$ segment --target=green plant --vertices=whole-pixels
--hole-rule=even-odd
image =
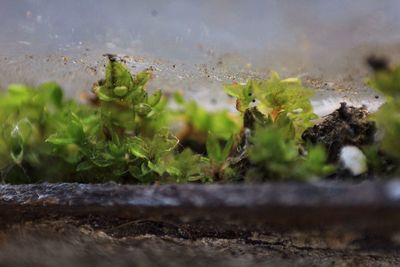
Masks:
[[[226,170],[231,175],[233,170],[230,168],[228,160],[232,150],[235,144],[235,136],[232,136],[225,141],[221,141],[215,134],[209,133],[206,144],[207,151],[207,155],[209,160],[210,166],[208,171],[213,178],[214,176],[216,180],[223,180]]]
[[[51,153],[52,148],[44,142],[47,136],[56,130],[58,121],[62,121],[65,108],[72,110],[76,108],[73,102],[63,101],[63,93],[60,87],[54,83],[47,83],[41,85],[35,89],[23,85],[15,84],[10,85],[7,91],[3,93],[0,99],[0,121],[1,125],[0,132],[0,167],[2,180],[6,182],[14,182],[21,183],[38,181],[40,175],[49,176],[53,174],[52,170],[44,169],[38,173],[37,170],[42,166],[42,162],[47,162],[51,164],[55,164],[52,160]],[[69,168],[64,164],[56,164],[56,165],[64,170]]]
[[[45,140],[63,150],[68,146],[75,145],[78,151],[73,163],[78,165],[75,171],[83,173],[87,176],[94,173],[100,180],[113,179],[124,182],[132,182],[151,183],[156,181],[168,170],[163,163],[167,157],[171,157],[179,141],[166,127],[163,120],[159,119],[165,111],[165,103],[160,90],[149,96],[144,87],[151,76],[146,70],[133,77],[123,64],[111,59],[106,69],[106,78],[95,85],[93,90],[100,101],[100,109],[87,117],[81,118],[72,114],[68,124],[64,130],[60,124],[59,131]]]
[[[293,138],[288,135],[286,129],[274,126],[257,128],[251,140],[252,144],[248,150],[249,159],[252,165],[247,174],[246,181],[291,180],[315,180],[330,174],[334,171],[334,166],[327,164],[327,157],[325,151],[322,146],[315,146],[309,147],[305,155],[299,155],[299,148],[296,144]]]
[[[228,94],[237,98],[237,109],[243,114],[253,103],[262,114],[274,123],[280,118],[289,118],[295,130],[295,135],[298,140],[303,131],[313,125],[312,121],[318,117],[313,112],[312,106],[310,100],[312,94],[311,90],[303,87],[300,80],[296,78],[280,79],[280,76],[275,72],[271,72],[269,79],[265,80],[250,80],[244,85],[238,84],[226,85],[224,88]]]
[[[164,162],[164,166],[166,167],[168,175],[167,181],[170,182],[180,183],[195,182],[209,183],[214,181],[214,178],[210,172],[208,171],[210,166],[210,162],[208,158],[198,154],[193,153],[189,148],[185,148],[181,153],[179,153],[174,157]]]
[[[106,69],[106,78],[94,86],[93,91],[100,101],[99,107],[92,107],[63,99],[61,87],[53,83],[45,84],[35,89],[20,85],[11,85],[0,101],[0,120],[2,124],[0,140],[0,165],[3,180],[9,182],[62,181],[99,182],[109,180],[136,183],[134,182],[151,183],[170,175],[176,175],[177,171],[166,167],[164,163],[175,156],[175,149],[179,141],[168,129],[164,115],[167,103],[160,90],[149,96],[144,87],[151,75],[147,71],[139,73],[133,77],[123,64],[111,59]],[[50,163],[49,167],[45,167],[46,163]]]
[[[304,128],[311,124],[314,117],[309,99],[310,91],[302,87],[297,79],[281,80],[275,72],[267,81],[250,81],[245,85],[233,85],[224,87],[228,93],[238,98],[237,107],[241,115],[232,114],[226,111],[208,112],[193,101],[185,101],[180,93],[174,95],[176,108],[170,108],[168,99],[159,90],[150,95],[145,87],[152,74],[145,70],[132,76],[126,67],[110,55],[104,79],[92,86],[96,105],[87,105],[64,99],[62,89],[56,83],[48,83],[32,88],[22,85],[10,85],[7,91],[0,95],[0,163],[1,177],[4,182],[25,183],[44,181],[54,182],[59,181],[100,182],[111,180],[125,183],[206,182],[235,180],[245,172],[237,170],[235,164],[239,163],[250,173],[262,174],[262,180],[287,179],[291,178],[303,180],[328,173],[331,167],[326,165],[324,151],[318,147],[309,147],[306,155],[299,154],[299,135]],[[250,120],[252,125],[249,140],[245,139]],[[203,148],[199,150],[193,146],[193,142]],[[247,155],[250,162],[246,163]]]
[[[194,101],[186,101],[180,93],[175,93],[174,98],[175,102],[178,106],[177,110],[170,111],[174,113],[173,121],[181,121],[185,126],[179,135],[183,137],[191,135],[196,135],[203,139],[204,144],[209,131],[217,138],[221,140],[228,140],[231,136],[239,133],[241,126],[241,122],[239,118],[225,110],[217,111],[208,111],[201,107]]]
[[[245,85],[235,84],[225,86],[225,90],[228,94],[237,98],[237,109],[243,114],[244,126],[252,130],[251,136],[247,150],[250,167],[247,176],[247,180],[259,181],[291,179],[298,179],[302,180],[325,176],[333,172],[332,166],[326,163],[327,159],[324,149],[318,146],[314,147],[308,145],[306,155],[299,155],[300,145],[300,137],[304,130],[312,125],[315,118],[310,100],[312,93],[309,89],[303,87],[299,79],[293,78],[281,80],[277,72],[272,72],[268,80],[249,80]]]
[[[373,78],[369,81],[369,85],[385,96],[386,101],[372,117],[376,122],[378,126],[383,132],[383,137],[381,141],[381,149],[395,160],[400,161],[400,151],[398,148],[400,145],[400,138],[399,140],[400,132],[400,66],[399,66],[391,70],[380,70],[374,74]]]
[[[225,110],[217,111],[208,111],[201,107],[194,101],[186,101],[179,92],[174,94],[174,98],[177,108],[171,111],[172,116],[171,123],[173,124],[179,122],[184,125],[177,134],[182,144],[193,149],[195,151],[204,155],[202,163],[207,167],[203,167],[203,174],[207,177],[212,177],[216,180],[223,180],[225,171],[230,171],[228,161],[229,155],[234,146],[235,138],[239,133],[241,128],[241,121],[238,116]]]

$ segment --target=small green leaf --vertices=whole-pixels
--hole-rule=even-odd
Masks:
[[[54,104],[56,107],[60,108],[62,105],[63,97],[63,93],[62,89],[57,83],[53,82],[48,82],[40,85],[39,84],[38,90],[40,90],[45,99],[43,99],[45,103],[46,102]]]
[[[96,93],[100,100],[108,102],[115,100],[113,98],[108,96],[104,93],[101,90],[101,89],[96,92]]]
[[[116,86],[113,90],[114,94],[120,97],[121,97],[125,96],[128,92],[128,88],[125,86]]]
[[[26,141],[31,137],[32,131],[32,124],[29,120],[28,118],[23,118],[25,119],[20,120],[14,128],[12,134],[13,136],[18,135],[19,135],[21,139],[25,142]]]
[[[152,111],[152,107],[150,105],[143,103],[141,103],[137,106],[135,106],[135,110],[139,115],[144,116],[145,116]]]
[[[11,157],[14,163],[18,164],[22,164],[21,163],[23,159],[24,154],[24,150],[22,146],[18,149],[13,149],[11,152]]]
[[[207,152],[209,158],[214,161],[219,162],[223,160],[221,148],[217,138],[213,134],[209,133],[208,136],[206,144]]]
[[[196,175],[188,177],[187,181],[191,182],[195,182],[200,181],[205,177],[203,176]]]
[[[157,90],[156,92],[149,97],[147,103],[152,107],[153,107],[159,103],[161,99],[162,95],[162,94],[161,90]]]
[[[149,81],[152,75],[151,72],[146,70],[147,71],[143,71],[136,74],[133,81],[138,90],[143,90],[143,86]]]
[[[76,142],[75,138],[69,137],[60,137],[56,135],[58,134],[56,134],[49,136],[45,141],[45,142],[50,143],[56,145],[61,145],[74,144]]]
[[[281,81],[281,82],[291,84],[299,85],[299,86],[301,85],[301,81],[300,79],[291,77],[292,78],[288,78]]]
[[[33,92],[32,92],[31,88],[25,85],[21,84],[10,84],[8,87],[8,92],[13,95],[16,96],[31,96]]]
[[[14,129],[11,133],[11,138],[10,142],[11,148],[10,154],[12,159],[16,164],[20,164],[22,162],[24,154],[24,142],[19,132],[15,127]]]
[[[237,83],[230,85],[224,85],[224,88],[225,92],[232,96],[237,98],[236,109],[242,113],[246,112],[245,111],[253,101],[255,101],[254,91],[254,87],[258,86],[257,85],[257,82],[250,80],[244,85],[242,85]]]
[[[235,83],[235,84],[224,85],[224,91],[229,95],[238,98],[240,98],[242,94],[242,86],[239,84]]]
[[[185,100],[182,93],[178,92],[177,92],[173,94],[174,98],[174,99],[176,103],[181,105],[185,103]]]
[[[147,154],[146,145],[144,141],[138,137],[135,137],[131,139],[129,145],[129,149],[130,153],[139,158],[142,158],[147,159]]]
[[[106,75],[104,83],[104,92],[102,92],[108,94],[106,95],[111,95],[112,91],[115,87],[124,86],[128,89],[132,89],[133,87],[133,81],[132,76],[126,66],[114,60],[110,60],[106,68]]]
[[[141,164],[141,168],[140,168],[142,176],[143,175],[145,175],[151,172],[152,171],[150,167],[149,169],[148,162],[145,162]]]
[[[161,164],[155,164],[150,161],[147,162],[149,168],[153,171],[160,175],[162,175],[165,171],[165,170]]]
[[[223,160],[227,159],[231,151],[235,141],[235,137],[233,136],[231,136],[227,141],[221,153],[221,156]]]
[[[103,168],[108,167],[113,165],[113,162],[108,159],[105,159],[100,157],[96,157],[90,160],[96,165],[96,166],[101,167]]]
[[[166,173],[167,171],[170,175],[175,176],[181,176],[182,173],[180,169],[173,166],[167,166]]]

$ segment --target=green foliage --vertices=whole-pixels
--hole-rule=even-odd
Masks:
[[[133,77],[122,63],[111,60],[106,69],[106,78],[94,87],[94,92],[100,100],[100,110],[88,116],[82,117],[70,114],[69,123],[59,127],[57,132],[46,140],[58,148],[58,155],[63,155],[62,151],[67,150],[69,146],[76,146],[76,154],[71,158],[64,156],[66,160],[77,165],[76,172],[85,174],[95,174],[94,181],[101,181],[109,179],[125,182],[131,182],[152,183],[160,179],[164,174],[168,174],[168,169],[164,165],[165,159],[172,156],[179,140],[166,129],[162,115],[165,111],[166,105],[160,90],[151,95],[146,92],[145,85],[152,75],[146,71],[142,72]]]
[[[400,98],[400,66],[398,66],[392,70],[382,70],[375,73],[372,79],[369,80],[369,85],[375,89],[383,94],[387,99],[387,100]]]
[[[313,180],[331,174],[334,170],[333,166],[327,164],[327,159],[326,154],[323,148],[319,146],[311,147],[308,151],[306,156],[299,156],[299,149],[294,140],[287,133],[286,129],[272,125],[268,127],[257,128],[252,139],[252,144],[248,150],[249,159],[253,166],[248,172],[246,180],[250,181],[285,180]]]
[[[217,164],[220,164],[224,162],[227,158],[233,146],[234,141],[233,137],[229,138],[225,144],[221,146],[221,144],[216,136],[210,133],[207,139],[206,148],[207,146],[207,152],[209,159]]]
[[[151,77],[149,71],[142,72],[133,77],[122,63],[111,60],[106,69],[106,78],[94,86],[94,92],[100,101],[100,106],[96,108],[63,100],[61,87],[53,83],[45,84],[35,89],[20,85],[11,85],[0,101],[0,120],[2,124],[0,140],[0,165],[3,180],[10,182],[34,182],[40,179],[48,181],[62,181],[99,182],[107,180],[115,180],[121,182],[134,182],[150,183],[175,174],[181,170],[169,169],[164,163],[174,157],[178,140],[167,128],[165,116],[166,101],[159,90],[149,96],[144,86]]]
[[[302,87],[297,79],[281,80],[275,72],[267,81],[250,81],[245,85],[234,84],[224,87],[229,94],[238,98],[237,107],[243,116],[233,115],[226,111],[208,112],[193,101],[185,101],[180,93],[174,96],[178,108],[170,109],[168,99],[159,90],[150,95],[145,87],[152,73],[144,71],[132,76],[124,65],[111,58],[104,79],[94,85],[93,92],[99,103],[96,107],[64,100],[61,88],[56,83],[48,83],[32,88],[22,85],[10,85],[7,91],[0,95],[0,168],[2,181],[14,183],[28,183],[42,181],[54,182],[58,181],[101,182],[112,180],[125,183],[203,182],[226,181],[228,176],[235,176],[235,151],[243,149],[241,156],[248,154],[251,166],[247,177],[262,177],[261,181],[291,179],[306,180],[329,173],[332,167],[325,164],[325,152],[319,147],[309,148],[306,156],[299,156],[299,136],[304,128],[310,125],[314,115],[309,101],[310,91]],[[242,121],[245,113],[250,114],[256,122],[252,134],[249,147],[238,147],[243,136]],[[200,154],[181,144],[189,138],[204,146],[205,153]],[[255,100],[258,105],[250,108]]]
[[[232,136],[225,141],[219,140],[215,134],[209,133],[206,144],[207,154],[210,164],[209,172],[210,170],[210,175],[215,177],[219,180],[224,179],[224,173],[229,167],[229,161],[228,163],[229,156],[234,146],[235,140],[234,136]]]
[[[140,72],[134,78],[124,65],[111,59],[106,68],[106,75],[105,80],[100,81],[93,89],[96,95],[101,100],[101,112],[102,122],[104,130],[110,134],[123,134],[125,129],[132,130],[138,123],[149,120],[158,113],[154,109],[160,101],[162,96],[161,91],[157,91],[153,95],[149,96],[144,87],[151,77],[151,73],[147,71]],[[141,129],[141,127],[135,127]]]
[[[237,107],[240,112],[244,113],[245,110],[249,108],[251,103],[257,103],[257,109],[260,111],[273,122],[277,122],[279,117],[283,117],[283,119],[289,118],[295,130],[295,135],[298,139],[303,131],[313,125],[312,120],[317,118],[313,111],[310,99],[312,95],[312,90],[302,87],[300,80],[296,78],[290,78],[282,80],[276,72],[271,72],[269,79],[265,80],[249,80],[245,85],[235,84],[225,86],[225,90],[228,94],[237,98]]]
[[[373,118],[376,122],[379,128],[383,130],[384,135],[381,143],[381,147],[383,151],[397,161],[400,161],[400,150],[398,149],[400,146],[400,74],[400,66],[399,66],[392,70],[378,71],[369,82],[369,85],[385,96],[386,101],[373,116]]]
[[[237,83],[236,83],[224,85],[224,89],[227,94],[236,98],[237,100],[236,107],[239,112],[244,113],[247,108],[249,108],[250,104],[256,101],[254,93],[254,88],[257,82],[258,81],[250,80],[245,84],[244,85]]]
[[[62,121],[65,107],[72,112],[75,108],[74,103],[63,100],[63,93],[60,87],[54,83],[47,83],[41,85],[35,89],[22,85],[13,84],[9,86],[8,90],[1,95],[0,100],[0,122],[2,126],[0,129],[0,161],[1,177],[3,181],[8,182],[10,181],[18,183],[33,182],[53,174],[51,169],[43,168],[42,162],[47,162],[68,171],[68,164],[60,164],[52,162],[52,147],[44,142],[47,137],[57,129],[57,124]],[[43,176],[36,175],[36,171],[41,167]]]
[[[236,84],[224,86],[225,90],[228,94],[237,98],[237,109],[243,114],[244,124],[252,130],[252,135],[247,152],[251,168],[247,171],[246,180],[256,181],[277,180],[307,180],[325,176],[333,172],[333,167],[327,164],[327,155],[322,147],[309,147],[306,156],[299,155],[299,149],[300,137],[304,130],[312,125],[315,118],[310,100],[312,91],[302,86],[299,79],[291,78],[282,80],[276,72],[272,72],[268,80],[250,80],[244,85]]]
[[[189,149],[185,149],[184,151],[178,154],[173,158],[166,162],[165,161],[166,170],[170,177],[167,181],[179,183],[194,182],[201,182],[205,183],[213,181],[213,176],[207,170],[209,169],[210,163],[207,158],[197,154],[195,154]]]
[[[232,136],[238,134],[241,127],[239,118],[232,115],[227,111],[223,110],[210,112],[201,107],[194,101],[185,101],[183,97],[180,93],[175,93],[174,97],[175,101],[178,105],[178,109],[175,111],[175,115],[173,120],[182,122],[190,128],[192,128],[191,130],[206,137],[209,132],[218,139],[227,140]]]

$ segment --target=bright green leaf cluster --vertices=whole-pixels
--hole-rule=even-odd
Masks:
[[[291,78],[282,80],[276,72],[272,72],[268,80],[250,80],[244,85],[236,84],[225,86],[225,90],[228,94],[237,98],[237,108],[243,115],[244,125],[251,129],[252,133],[247,150],[250,166],[246,176],[247,180],[255,181],[278,180],[305,180],[325,176],[333,172],[333,167],[327,163],[327,157],[325,151],[320,147],[309,147],[306,155],[300,155],[300,137],[304,130],[313,125],[313,120],[317,118],[313,111],[310,99],[312,91],[302,86],[300,80],[296,78]]]
[[[302,132],[313,124],[312,121],[318,117],[313,112],[312,106],[310,100],[312,94],[311,90],[302,86],[300,80],[296,78],[280,79],[279,75],[275,72],[271,72],[269,79],[265,80],[249,80],[245,85],[235,84],[225,86],[225,90],[228,94],[237,98],[237,107],[239,111],[243,113],[254,103],[258,110],[262,112],[265,116],[270,118],[273,122],[277,121],[280,117],[287,117],[291,120],[295,130],[296,138],[299,138]]]

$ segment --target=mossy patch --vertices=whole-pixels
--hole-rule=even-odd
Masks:
[[[12,84],[0,96],[0,167],[2,181],[8,183],[61,182],[104,182],[110,180],[123,183],[161,183],[259,181],[296,180],[307,181],[327,177],[340,167],[336,160],[340,148],[347,143],[361,147],[367,154],[371,169],[379,165],[378,154],[382,151],[392,159],[400,158],[396,145],[398,140],[397,124],[399,85],[399,68],[391,70],[379,70],[371,81],[372,85],[387,96],[387,102],[373,117],[385,133],[381,143],[374,143],[374,128],[368,113],[358,108],[343,106],[328,117],[324,123],[315,125],[318,116],[314,114],[310,100],[313,90],[303,87],[299,79],[294,78],[282,79],[273,71],[266,80],[250,80],[245,84],[225,85],[225,91],[237,99],[237,112],[220,111],[208,112],[193,101],[186,101],[182,95],[166,96],[159,90],[149,94],[145,86],[152,77],[151,71],[145,71],[132,75],[125,66],[112,55],[108,55],[109,61],[104,79],[94,84],[87,104],[65,99],[61,88],[55,83],[47,83],[34,88],[24,85]],[[175,102],[175,108],[170,107],[171,100]]]

